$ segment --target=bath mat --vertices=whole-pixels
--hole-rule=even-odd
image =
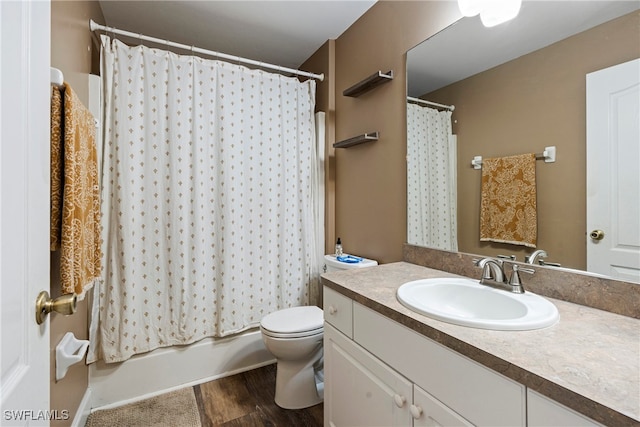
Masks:
[[[176,426],[187,427],[201,427],[200,418],[196,398],[192,387],[188,387],[133,403],[110,409],[100,410],[91,413],[87,420],[85,427],[149,427],[153,426],[160,427],[172,427]]]

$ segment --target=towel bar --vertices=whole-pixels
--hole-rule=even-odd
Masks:
[[[543,160],[547,163],[552,163],[556,161],[556,146],[547,146],[542,153],[536,153],[536,160]],[[481,169],[482,163],[482,156],[474,156],[471,162],[472,167],[477,170]]]

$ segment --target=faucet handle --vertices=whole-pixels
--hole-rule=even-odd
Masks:
[[[550,262],[546,262],[542,260],[539,260],[539,264],[543,266],[561,267],[561,264],[559,263]]]
[[[497,255],[497,258],[503,259],[507,259],[513,261],[517,260],[516,259],[516,255],[499,255],[501,254]]]
[[[520,277],[519,272],[524,272],[530,274],[534,274],[535,270],[533,269],[520,267],[516,264],[514,264],[512,268],[512,274],[510,278],[509,283],[511,285],[522,285]]]

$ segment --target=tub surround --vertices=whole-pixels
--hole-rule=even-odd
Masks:
[[[558,268],[518,263],[536,271],[533,275],[525,273],[521,275],[525,289],[544,296],[640,319],[640,284],[633,283],[601,277],[578,271],[572,272]],[[480,279],[480,269],[474,266],[473,260],[483,256],[452,252],[405,244],[403,248],[403,260],[411,263],[477,279]],[[510,267],[506,267],[506,272],[510,275]]]
[[[550,298],[560,312],[560,321],[551,327],[529,331],[495,331],[459,326],[438,321],[411,311],[397,302],[396,291],[402,283],[423,278],[455,277],[455,274],[406,262],[396,262],[366,269],[326,273],[321,277],[324,285],[381,314],[465,356],[605,425],[640,425],[640,320],[633,318],[557,299]],[[479,273],[474,268],[468,276],[475,278]],[[531,280],[524,278],[525,289]],[[529,290],[539,293],[530,285]]]

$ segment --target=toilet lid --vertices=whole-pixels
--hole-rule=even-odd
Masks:
[[[265,330],[281,334],[297,334],[317,330],[323,328],[323,312],[319,307],[313,306],[302,306],[289,308],[277,311],[267,315],[261,321],[261,327]]]

